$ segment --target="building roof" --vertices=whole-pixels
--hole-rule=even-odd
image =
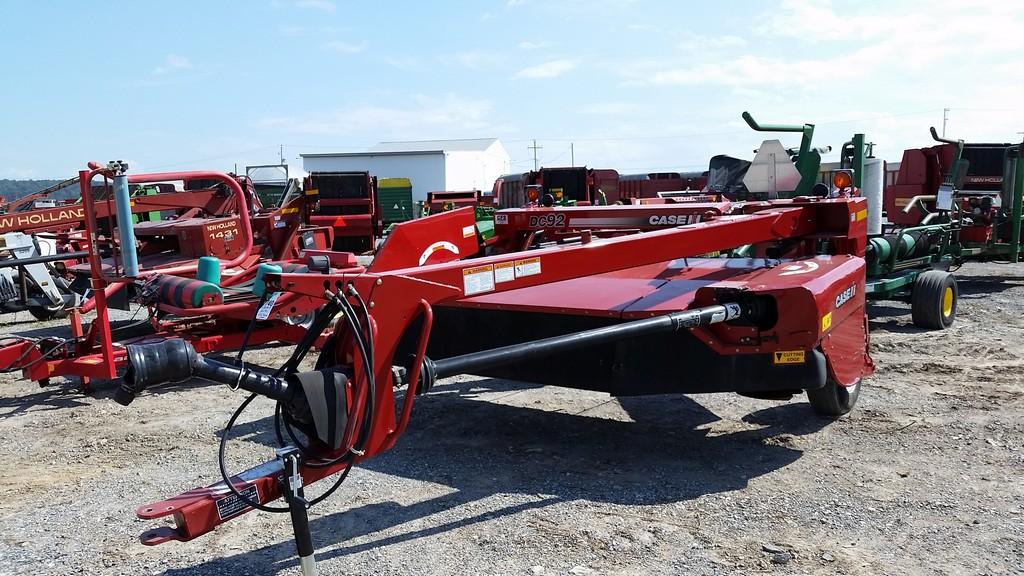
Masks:
[[[441,155],[450,152],[466,152],[471,151],[482,152],[487,150],[497,143],[501,151],[505,153],[504,149],[497,138],[480,138],[478,139],[459,139],[437,140],[380,142],[363,152],[315,153],[299,154],[304,158],[355,157],[383,156],[422,155],[428,154]]]
[[[384,152],[434,152],[441,151],[445,152],[458,151],[485,151],[496,142],[497,138],[481,138],[477,139],[460,139],[438,140],[381,142],[366,151],[375,153]]]

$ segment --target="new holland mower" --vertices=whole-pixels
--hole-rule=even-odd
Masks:
[[[127,345],[181,337],[202,352],[223,351],[274,342],[321,344],[331,332],[325,327],[307,330],[323,298],[265,290],[264,275],[275,272],[330,273],[344,268],[355,273],[364,271],[352,253],[330,251],[334,228],[308,224],[319,202],[315,190],[289,190],[278,209],[255,213],[249,209],[249,195],[238,178],[227,174],[201,171],[129,175],[124,163],[114,162],[104,166],[93,163],[79,175],[83,199],[84,239],[83,263],[71,266],[70,271],[86,281],[91,296],[69,309],[71,338],[0,336],[0,370],[21,372],[24,378],[46,385],[54,377],[75,377],[87,391],[91,379],[112,380],[122,374],[127,362]],[[475,252],[477,245],[472,213],[454,212],[397,225],[386,242],[403,247],[411,256],[403,260],[399,254],[374,261],[374,267],[402,267],[439,262]],[[232,214],[200,216],[193,208],[176,219],[134,223],[129,184],[201,180],[228,191],[238,209]],[[147,312],[146,318],[125,326],[112,326],[110,312],[115,298],[126,300],[125,295]],[[95,179],[101,181],[111,206],[97,203],[88,191]],[[86,323],[85,315],[94,311],[97,316]],[[429,226],[429,235],[420,231]]]

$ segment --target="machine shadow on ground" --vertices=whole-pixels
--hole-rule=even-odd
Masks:
[[[961,298],[972,299],[986,298],[992,295],[1024,285],[1024,278],[1013,275],[992,275],[976,276],[956,275],[959,293]],[[996,265],[997,263],[990,263]]]
[[[89,391],[84,391],[77,379],[60,379],[34,393],[9,397],[0,396],[0,420],[38,412],[84,407],[92,403],[83,399],[87,397],[103,402],[114,402],[113,397],[123,381],[119,378],[114,380],[91,380]],[[140,406],[145,404],[147,396],[155,396],[172,392],[208,386],[221,386],[223,385],[199,379],[192,379],[188,381],[157,386],[148,389],[136,399]]]
[[[800,435],[818,431],[829,422],[814,415],[807,403],[795,400],[753,412],[743,419],[749,426],[734,432],[709,434],[703,427],[720,419],[688,396],[676,395],[616,399],[634,421],[623,421],[600,416],[600,404],[576,414],[503,404],[499,400],[523,388],[523,383],[486,379],[436,387],[432,395],[418,398],[410,428],[391,451],[359,465],[363,468],[388,475],[450,487],[452,492],[405,505],[394,501],[378,502],[310,519],[318,560],[326,561],[427,537],[501,517],[544,508],[559,502],[583,501],[613,504],[656,505],[687,501],[703,495],[744,489],[750,480],[786,466],[800,458],[802,451],[765,440],[782,433]],[[289,540],[167,574],[243,574],[283,570],[296,564],[294,544]],[[272,434],[255,431],[272,428],[268,421],[257,421],[239,432],[254,432],[257,440],[272,441]],[[509,505],[493,505],[495,495],[517,495]],[[482,391],[509,393],[484,400],[474,398]],[[291,530],[281,522],[282,538]]]
[[[82,399],[89,396],[96,400],[113,402],[114,395],[122,382],[121,378],[110,380],[91,380],[88,391],[83,390],[77,378],[58,378],[38,392],[10,397],[0,396],[0,420],[35,412],[84,407],[90,404]],[[224,386],[213,382],[194,378],[185,382],[171,383],[147,388],[135,401],[140,407],[144,405],[147,397],[173,392],[210,386]],[[208,357],[227,363],[233,362],[235,355],[209,354]],[[260,372],[271,373],[276,369],[247,363],[248,367]],[[252,346],[250,350],[273,348],[275,344]],[[29,331],[20,334],[28,336]],[[132,407],[138,406],[133,402]]]
[[[894,333],[907,334],[925,333],[933,330],[915,326],[909,322],[911,315],[911,304],[895,301],[868,301],[866,309],[869,319],[870,329]],[[966,276],[956,275],[960,300],[972,300],[988,298],[997,293],[1021,286],[1024,282],[1024,278],[1000,275],[986,276]]]

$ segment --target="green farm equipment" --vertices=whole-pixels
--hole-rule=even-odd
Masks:
[[[386,227],[392,224],[403,222],[414,218],[414,206],[411,180],[407,178],[381,178],[378,182],[377,192],[384,225]]]
[[[1023,144],[977,144],[940,137],[932,127],[932,138],[941,144],[932,147],[905,151],[897,181],[887,192],[887,206],[890,212],[889,219],[897,225],[947,223],[954,232],[952,252],[959,259],[1004,259],[1019,263],[1021,256],[1022,199],[1024,195],[1024,162],[1019,161]]]
[[[950,326],[955,318],[958,296],[956,281],[948,269],[959,260],[958,226],[948,221],[934,221],[883,233],[880,225],[876,233],[869,232],[865,253],[866,267],[865,297],[870,300],[899,300],[910,304],[914,324],[922,328],[941,329]],[[818,183],[822,149],[811,148],[814,124],[792,125],[758,124],[749,113],[744,112],[743,118],[752,129],[762,132],[788,132],[801,134],[800,149],[795,155],[771,139],[762,144],[744,179],[748,195],[753,198],[769,197],[834,196],[852,193],[868,196],[869,211],[882,210],[884,187],[882,180],[870,182],[864,181],[867,145],[863,134],[857,134],[842,146],[840,168],[830,174],[827,183]],[[956,174],[954,170],[950,177],[955,183]],[[864,214],[862,219],[871,219],[871,215]]]
[[[494,235],[494,216],[495,208],[491,197],[484,195],[480,190],[470,190],[466,191],[445,191],[429,192],[420,209],[421,217],[436,213],[449,211],[470,206],[474,207],[474,211],[477,231],[483,241],[490,240]]]

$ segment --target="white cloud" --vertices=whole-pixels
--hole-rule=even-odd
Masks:
[[[863,16],[847,13],[840,16],[833,10],[831,0],[783,0],[778,8],[769,12],[765,21],[754,29],[763,34],[816,41],[823,40],[842,40],[856,37],[865,38],[883,33],[885,28],[889,28],[887,22],[892,16],[891,12],[896,6],[889,5],[883,10],[874,10],[875,16]]]
[[[478,130],[489,126],[488,119],[491,108],[490,101],[467,99],[451,93],[440,99],[417,95],[407,107],[384,106],[373,104],[355,105],[319,115],[298,117],[269,117],[260,121],[259,125],[264,128],[295,133],[320,134],[342,136],[365,131],[371,132],[379,139],[383,133],[397,134],[401,137],[437,137],[436,132],[442,129],[456,131]]]
[[[748,55],[717,63],[707,63],[658,71],[649,77],[650,83],[658,85],[690,85],[713,84],[732,86],[777,85],[807,85],[816,82],[824,72],[828,70],[828,64],[820,61],[770,58]]]
[[[418,61],[416,58],[408,56],[389,56],[385,58],[385,62],[389,65],[399,70],[408,71],[415,69],[418,65]]]
[[[543,63],[538,65],[525,68],[515,74],[515,78],[526,78],[530,79],[553,78],[558,77],[577,67],[579,61],[568,59],[560,59]]]
[[[188,58],[173,53],[167,55],[164,60],[163,64],[153,69],[152,73],[155,75],[163,75],[178,70],[192,69],[192,64]]]
[[[358,44],[355,44],[343,41],[336,41],[338,40],[325,42],[322,46],[328,50],[343,54],[353,54],[361,52],[366,49],[367,43],[364,41]]]
[[[530,41],[523,41],[518,44],[518,48],[525,50],[534,50],[543,48],[547,47],[551,45],[551,43],[547,41],[540,41],[536,42]]]

